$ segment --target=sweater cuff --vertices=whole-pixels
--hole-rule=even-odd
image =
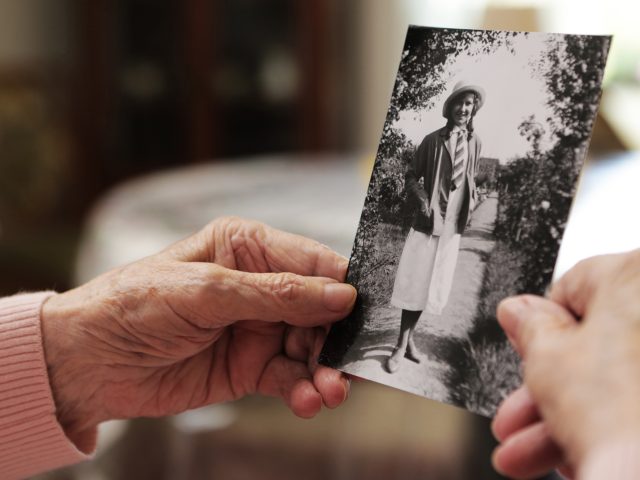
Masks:
[[[42,303],[56,292],[42,292],[33,294],[26,294],[0,299],[0,474],[2,478],[20,478],[86,460],[90,457],[78,449],[67,437],[56,416],[56,409],[51,390],[44,355],[40,319]],[[90,447],[95,447],[95,432]]]
[[[600,480],[605,479],[628,480],[640,479],[640,438],[636,438],[602,447],[590,454],[580,469],[578,478],[581,480]]]

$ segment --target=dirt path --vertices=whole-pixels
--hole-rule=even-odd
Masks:
[[[356,341],[345,357],[343,369],[351,373],[440,401],[448,401],[448,392],[443,379],[451,367],[443,361],[445,344],[444,339],[464,338],[473,320],[484,271],[484,263],[494,244],[492,233],[497,211],[497,198],[488,198],[473,213],[470,225],[463,235],[451,295],[447,306],[441,316],[435,316],[428,320],[419,322],[415,335],[416,343],[428,358],[419,365],[404,359],[400,369],[394,374],[388,374],[382,366],[395,345],[399,330],[400,310],[393,307],[380,307],[371,311],[370,318]]]

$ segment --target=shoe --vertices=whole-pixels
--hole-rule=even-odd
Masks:
[[[426,360],[426,356],[419,351],[415,345],[410,341],[405,352],[404,357],[413,362],[419,364]]]
[[[387,372],[391,374],[395,373],[399,369],[401,361],[403,355],[400,350],[396,347],[393,352],[388,358],[385,364],[385,368]]]

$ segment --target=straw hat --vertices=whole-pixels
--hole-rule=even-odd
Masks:
[[[479,110],[484,103],[485,98],[486,94],[483,88],[479,86],[471,84],[463,80],[456,83],[451,94],[447,98],[444,103],[442,113],[443,117],[447,118],[447,112],[449,108],[449,104],[455,97],[461,93],[466,92],[472,92],[476,94],[478,98],[478,104],[477,109]]]

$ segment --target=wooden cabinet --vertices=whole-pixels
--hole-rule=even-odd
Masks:
[[[75,93],[75,127],[79,134],[76,160],[85,177],[93,178],[95,185],[160,167],[207,159],[238,157],[261,153],[336,149],[347,145],[348,120],[341,111],[347,91],[343,88],[349,75],[346,44],[349,32],[344,28],[350,9],[346,2],[319,0],[95,0],[88,2],[77,0],[75,4],[78,52]]]

